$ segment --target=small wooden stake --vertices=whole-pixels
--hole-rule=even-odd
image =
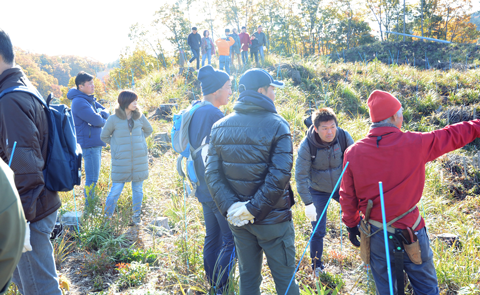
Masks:
[[[463,165],[464,173],[465,177],[469,176],[467,174],[466,161],[466,157],[463,157]]]

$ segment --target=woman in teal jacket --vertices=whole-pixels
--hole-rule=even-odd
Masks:
[[[124,90],[119,94],[118,101],[119,107],[115,110],[115,114],[109,117],[105,126],[101,134],[101,139],[106,143],[110,144],[111,149],[112,169],[111,174],[113,184],[106,201],[105,209],[107,216],[112,216],[120,195],[126,182],[132,182],[133,223],[137,225],[141,221],[140,217],[143,194],[142,184],[148,177],[148,153],[146,141],[146,137],[150,136],[153,130],[150,124],[137,106],[138,95],[134,92],[129,90]]]

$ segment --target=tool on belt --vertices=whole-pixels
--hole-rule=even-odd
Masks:
[[[414,231],[420,223],[422,217],[419,215],[414,225],[403,230],[392,227],[391,225],[405,216],[416,208],[416,205],[411,209],[387,223],[388,240],[394,243],[394,251],[395,269],[397,281],[397,289],[399,295],[404,295],[404,267],[403,260],[404,252],[407,252],[408,256],[413,263],[418,265],[422,264],[421,251],[417,236]],[[373,225],[379,228],[374,233],[370,233],[370,227],[366,227],[365,233],[362,227],[363,221],[361,225],[361,234],[364,234],[368,240],[367,244],[370,246],[370,237],[383,230],[383,223],[374,220],[368,219],[368,226]],[[365,219],[370,216],[369,207],[371,200],[368,201]],[[370,247],[364,251],[368,251],[368,255],[364,255],[368,260],[368,264],[370,261]],[[362,255],[362,259],[367,265],[367,263]],[[364,240],[362,237],[361,243],[362,245]],[[361,256],[363,253],[361,249]]]
[[[362,261],[367,265],[371,264],[370,263],[370,245],[371,235],[370,237],[371,230],[371,226],[369,223],[370,214],[373,207],[373,202],[372,200],[368,200],[367,207],[365,214],[365,218],[360,222],[360,237],[361,235],[360,252]]]

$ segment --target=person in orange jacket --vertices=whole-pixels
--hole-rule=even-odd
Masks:
[[[369,132],[365,138],[358,141],[347,149],[344,155],[344,165],[349,162],[342,180],[340,191],[340,202],[343,212],[342,220],[348,228],[350,241],[357,247],[361,245],[357,238],[360,234],[358,226],[360,219],[359,212],[365,212],[369,200],[373,201],[369,222],[371,226],[370,255],[370,264],[378,294],[389,294],[389,288],[384,237],[382,233],[376,233],[378,229],[383,229],[379,187],[379,181],[383,182],[385,213],[389,238],[389,251],[392,258],[392,281],[399,294],[403,294],[403,270],[407,273],[415,294],[439,294],[438,283],[429,240],[423,220],[416,205],[421,199],[425,182],[425,165],[444,154],[464,146],[480,136],[480,120],[463,122],[430,132],[405,132],[401,131],[403,120],[403,109],[399,100],[387,92],[375,90],[368,99],[369,114],[373,123]],[[412,257],[405,244],[417,247],[422,251],[416,251]]]
[[[230,48],[235,42],[234,38],[228,35],[230,32],[229,28],[225,29],[225,36],[223,36],[215,41],[216,44],[218,48],[219,58],[219,69],[222,70],[225,68],[225,70],[229,75],[230,73]]]

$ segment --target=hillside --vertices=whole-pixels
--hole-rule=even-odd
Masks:
[[[415,39],[415,41],[403,42],[379,42],[354,48],[340,52],[335,52],[330,55],[332,61],[344,60],[347,62],[370,62],[376,58],[380,61],[387,64],[406,64],[423,69],[429,69],[433,68],[447,70],[451,67],[457,69],[470,68],[474,68],[480,64],[479,56],[480,52],[480,48],[475,44],[460,44],[458,43],[448,44],[433,42],[425,42]]]
[[[58,98],[62,97],[62,92],[67,92],[61,88],[67,88],[71,78],[76,76],[81,71],[85,71],[93,75],[105,69],[105,65],[99,62],[86,58],[74,56],[50,56],[43,54],[30,53],[19,48],[15,48],[16,63],[20,65],[31,81],[37,88],[43,96],[47,97],[49,93],[53,93]]]
[[[176,170],[176,153],[171,150],[169,142],[162,142],[160,133],[170,133],[172,123],[163,119],[151,121],[156,135],[147,139],[150,157],[150,178],[144,183],[143,220],[141,227],[127,227],[131,217],[131,190],[128,184],[118,203],[118,211],[112,220],[106,220],[101,210],[87,211],[81,220],[80,233],[70,232],[55,240],[54,244],[57,266],[66,294],[205,294],[208,288],[203,269],[202,250],[205,231],[201,204],[194,198],[184,198],[184,185]],[[277,64],[279,57],[271,55],[267,57],[267,68],[275,76],[284,77],[288,87],[276,92],[277,111],[289,122],[294,142],[295,153],[306,131],[303,121],[306,112],[310,107],[329,106],[337,111],[341,127],[347,130],[356,141],[364,137],[369,129],[368,109],[366,103],[369,93],[375,89],[390,91],[400,99],[404,108],[404,131],[429,131],[478,116],[480,112],[478,81],[480,69],[442,71],[438,70],[426,71],[406,65],[387,65],[378,61],[363,63],[358,62],[336,63],[325,57],[305,59],[282,59],[282,64]],[[480,158],[477,153],[480,143],[478,139],[473,143],[426,165],[426,182],[422,201],[418,204],[428,227],[441,294],[479,294],[480,290],[480,192]],[[349,243],[345,227],[340,223],[338,203],[334,202],[329,206],[324,258],[327,274],[321,277],[323,288],[340,290],[338,294],[375,294],[373,280],[368,277],[361,263],[359,251]],[[179,109],[185,108],[200,91],[195,72],[186,71],[179,76],[177,67],[159,71],[153,70],[135,84],[143,112],[150,117],[160,104],[176,102]],[[297,204],[292,208],[296,234],[296,258],[298,263],[311,233],[311,227],[304,214],[304,206],[296,193]],[[102,167],[96,193],[97,197],[96,206],[102,210],[110,187],[110,152],[107,147],[102,153]],[[308,260],[304,259],[296,276],[302,295],[313,294],[308,289],[317,290]],[[83,211],[83,186],[75,188],[75,193],[61,193],[63,204],[60,213],[77,210]],[[262,294],[275,294],[274,284],[268,269],[264,265]],[[171,231],[163,232],[160,227],[152,227],[149,223],[161,216],[167,217]],[[236,72],[231,102],[221,110],[229,114],[238,95],[237,87],[240,74]],[[110,90],[104,98],[111,111],[115,106],[118,90]],[[238,269],[232,272],[231,294],[238,294]],[[441,238],[441,234],[453,234],[457,240],[453,245]],[[7,294],[15,294],[13,285]]]

